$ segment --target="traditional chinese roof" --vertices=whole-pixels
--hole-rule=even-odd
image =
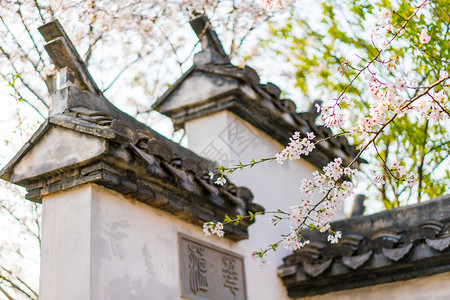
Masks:
[[[0,173],[0,178],[28,188],[26,198],[40,203],[43,196],[87,183],[95,183],[173,214],[180,218],[195,224],[201,224],[205,221],[221,220],[226,213],[231,217],[242,213],[262,211],[262,207],[252,202],[253,196],[249,189],[242,187],[237,187],[228,181],[224,186],[216,186],[207,174],[216,167],[214,163],[167,139],[140,122],[116,108],[97,89],[85,67],[72,71],[78,65],[70,60],[78,55],[66,35],[54,31],[64,31],[56,21],[43,26],[51,27],[46,40],[50,36],[64,39],[56,44],[51,40],[53,53],[51,57],[58,68],[66,72],[68,82],[62,83],[65,87],[52,94],[52,109],[49,116],[39,129]],[[225,226],[226,237],[235,240],[247,239],[247,228],[252,222],[245,220],[239,226]],[[71,55],[58,56],[57,53],[67,53]]]
[[[339,243],[334,245],[325,243],[326,236],[314,234],[310,236],[311,244],[284,258],[284,264],[278,268],[278,272],[291,297],[301,297],[309,295],[323,294],[329,292],[410,279],[450,271],[450,196],[443,196],[420,204],[398,208],[368,216],[359,216],[336,222],[330,225],[333,229],[342,231],[343,236]]]
[[[215,32],[211,27],[207,18],[203,14],[190,22],[201,42],[203,50],[195,55],[193,66],[174,83],[165,94],[158,99],[152,107],[173,119],[175,129],[184,127],[185,122],[197,118],[223,110],[231,111],[257,128],[268,134],[283,145],[287,144],[290,138],[295,131],[301,132],[302,136],[306,136],[306,132],[314,132],[318,139],[329,137],[332,133],[330,129],[314,124],[317,116],[316,111],[297,113],[295,104],[292,100],[280,98],[281,91],[274,83],[261,84],[258,74],[248,66],[242,68],[232,65],[221,44]],[[358,152],[344,137],[337,137],[317,145],[317,151],[313,151],[306,159],[320,168],[336,157],[342,157],[345,163],[351,161]]]

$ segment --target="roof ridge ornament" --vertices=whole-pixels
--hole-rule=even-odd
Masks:
[[[200,43],[201,43],[202,51],[198,53],[194,56],[194,64],[198,65],[211,64],[226,64],[230,63],[229,57],[224,50],[222,45],[217,34],[213,28],[209,20],[205,14],[202,14],[189,21],[189,23],[199,39]]]
[[[71,85],[75,85],[81,89],[98,95],[102,95],[102,93],[90,74],[85,63],[78,53],[59,21],[56,19],[37,28],[47,43],[44,47],[58,70],[63,72],[61,86]],[[67,74],[68,71],[73,74]]]

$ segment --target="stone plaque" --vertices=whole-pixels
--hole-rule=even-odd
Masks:
[[[181,277],[181,293],[183,298],[195,300],[214,300],[218,299],[225,300],[247,300],[246,291],[243,258],[226,250],[221,249],[213,245],[205,243],[182,234],[179,234],[180,267]]]

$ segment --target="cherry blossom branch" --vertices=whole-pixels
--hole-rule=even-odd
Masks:
[[[276,155],[275,157],[263,158],[258,160],[252,159],[252,161],[248,163],[243,164],[245,163],[240,162],[236,165],[231,167],[226,167],[222,166],[215,168],[220,172],[210,172],[209,176],[210,174],[211,180],[214,175],[219,174],[223,177],[224,173],[232,173],[238,169],[242,170],[244,168],[248,167],[252,167],[258,164],[268,161],[272,161],[277,159]],[[351,133],[347,131],[343,131],[338,133],[330,135],[326,137],[316,141],[314,143],[310,143],[314,145],[314,146],[318,144],[326,141],[332,138],[335,138],[342,135],[343,135]],[[300,136],[300,132],[297,132],[294,134]],[[311,134],[313,133],[309,133],[307,134]]]
[[[14,274],[9,270],[3,267],[1,269],[9,274],[13,276],[22,284],[32,293],[37,297],[39,296],[37,292],[32,289],[28,284],[18,276],[15,274]],[[20,291],[25,294],[31,299],[35,299],[33,297],[24,291],[24,290],[19,288]],[[0,278],[5,280],[5,277]],[[18,287],[16,284],[13,286]],[[11,280],[11,284],[13,284],[12,282]]]
[[[27,25],[26,24],[24,17],[22,13],[22,7],[21,9],[22,3],[19,1],[17,1],[18,7],[19,7],[17,11],[17,12],[19,15],[24,28],[32,43],[38,55],[41,62],[42,62],[43,66],[45,66],[45,62],[41,55],[41,53],[38,48],[34,38],[33,37]]]
[[[22,77],[19,77],[19,79],[24,86],[26,88],[33,94],[34,94],[36,98],[48,108],[49,106],[39,94],[26,82],[24,80]],[[9,53],[0,45],[0,50],[5,56],[9,61],[11,66],[14,71],[15,74],[20,74],[20,73],[14,64],[14,62]],[[3,77],[7,77],[3,74],[2,75]]]
[[[344,88],[343,90],[335,100],[336,102],[335,106],[342,97],[350,86],[352,86],[356,79],[361,75],[363,71],[369,68],[369,66],[373,64],[380,56],[383,51],[382,49],[379,49],[375,57],[368,62],[365,67],[362,68],[354,77]],[[402,25],[396,32],[387,44],[390,44],[400,33],[406,26],[411,19],[415,16],[416,16],[419,10],[424,7],[424,6],[428,0],[425,0],[405,21]]]
[[[26,297],[30,299],[34,299],[34,297],[33,297],[23,289],[11,280],[0,274],[0,280],[8,283],[11,287],[11,288],[20,292],[26,296]]]
[[[0,286],[0,292],[2,292],[8,300],[15,300],[14,298],[9,295],[9,293]]]
[[[384,160],[377,148],[377,140],[387,127],[397,119],[415,108],[426,118],[436,122],[440,119],[441,111],[450,116],[445,104],[442,100],[445,92],[441,92],[433,97],[429,92],[438,85],[443,85],[450,77],[448,73],[425,88],[417,89],[415,95],[405,101],[401,93],[408,90],[405,78],[396,79],[396,82],[388,82],[384,83],[370,70],[370,66],[377,62],[384,64],[389,71],[392,63],[399,64],[397,59],[380,60],[380,55],[401,33],[409,22],[428,1],[424,0],[408,18],[403,18],[404,22],[396,32],[388,20],[387,26],[391,26],[386,30],[393,33],[385,47],[378,49],[372,35],[372,42],[378,53],[361,69],[354,68],[344,61],[342,69],[349,67],[358,72],[350,81],[335,100],[333,107],[318,107],[323,111],[319,120],[329,128],[341,128],[342,122],[336,114],[336,106],[340,106],[339,100],[343,98],[348,89],[366,69],[372,77],[369,84],[371,95],[378,100],[377,106],[370,107],[370,117],[360,122],[359,129],[354,129],[349,132],[342,132],[337,134],[361,134],[368,139],[360,146],[360,150],[346,167],[342,166],[342,158],[337,158],[323,168],[323,174],[316,170],[313,174],[315,181],[304,179],[301,186],[302,193],[310,197],[316,190],[324,194],[320,201],[313,203],[309,200],[302,199],[301,205],[291,207],[291,212],[284,215],[278,219],[287,219],[295,225],[294,229],[281,240],[257,252],[253,252],[252,256],[263,258],[269,250],[275,251],[279,244],[283,244],[289,249],[293,243],[295,249],[303,247],[307,242],[302,235],[302,230],[306,227],[329,233],[328,241],[335,244],[341,236],[341,233],[332,231],[328,221],[345,198],[351,194],[357,177],[357,171],[350,169],[370,146],[374,147],[386,170],[383,175],[387,177],[392,187],[392,178],[396,180],[406,180],[408,185],[414,184],[415,176],[407,177],[404,168],[399,162],[394,162],[388,166],[387,155]],[[296,132],[285,149],[276,154],[275,158],[280,164],[285,160],[297,160],[313,151],[318,143],[325,141],[330,137],[314,142],[310,141],[315,137],[309,132],[307,137],[300,139],[300,133]],[[229,168],[230,172],[269,160],[265,159],[247,164],[240,163],[236,167]],[[430,114],[427,105],[421,97],[429,95],[435,104]],[[421,44],[429,42],[430,38],[427,34],[425,29],[420,35]],[[381,21],[390,18],[391,13],[386,9],[381,14]],[[223,175],[227,168],[221,167],[220,171],[222,176],[216,183],[223,184]],[[239,224],[239,220],[234,219],[235,224]],[[396,203],[400,202],[396,194]],[[210,223],[210,227],[214,228],[214,223]],[[417,106],[411,106],[417,101]]]
[[[361,150],[345,168],[340,166],[342,160],[338,159],[328,164],[324,169],[325,174],[329,173],[332,175],[327,175],[332,183],[321,200],[311,206],[308,201],[303,201],[305,204],[305,213],[297,206],[289,216],[291,221],[293,217],[297,225],[293,231],[278,242],[271,244],[266,248],[257,252],[253,252],[253,255],[263,259],[269,250],[275,251],[279,244],[283,243],[290,248],[291,243],[294,243],[294,249],[302,247],[307,244],[306,240],[302,242],[302,231],[307,225],[308,220],[315,222],[308,225],[309,229],[316,229],[321,232],[328,231],[329,235],[328,240],[332,242],[337,242],[341,235],[341,232],[334,232],[326,221],[320,221],[318,218],[324,213],[329,214],[324,210],[318,208],[322,205],[327,203],[327,201],[333,201],[333,194],[337,194],[343,189],[344,191],[352,187],[352,182],[344,181],[340,187],[334,187],[335,182],[339,182],[345,177],[350,175],[355,176],[354,170],[349,169],[372,144],[375,145],[376,140],[389,124],[393,122],[399,115],[399,112],[407,110],[415,101],[428,94],[430,90],[446,81],[450,76],[448,75],[431,84],[420,93],[413,98],[407,101],[386,121],[382,124],[378,130],[374,132],[370,140],[363,146]],[[215,231],[220,236],[224,234],[221,230],[223,225],[219,224],[219,228],[212,222],[208,222],[203,229],[210,233]],[[318,188],[323,184],[325,179],[323,179],[321,184],[317,186],[310,181],[303,180],[302,189],[308,194],[312,189]],[[291,140],[291,143],[285,148],[289,150],[292,144],[298,145],[296,142],[300,140],[300,134],[296,133]],[[308,139],[315,138],[311,136],[307,138],[303,139],[305,147],[311,143]],[[320,180],[321,176],[318,172],[315,172],[316,183]],[[241,169],[246,166],[252,166],[254,163],[244,164],[241,163],[241,167],[235,167]],[[242,218],[231,220],[237,225]],[[297,151],[304,151],[303,147],[299,147]],[[319,216],[315,218],[311,217],[313,213]],[[335,173],[333,178],[332,172]],[[342,188],[345,184],[346,188]],[[332,215],[331,212],[328,217]]]
[[[31,59],[24,49],[23,50],[22,44],[20,44],[16,37],[11,31],[9,27],[2,16],[0,16],[0,20],[8,33],[18,48],[21,52],[22,53],[21,58],[22,58],[30,63],[42,79],[44,78],[41,73],[41,72],[36,63],[32,60]]]
[[[118,74],[111,82],[102,92],[103,93],[105,93],[117,80],[124,72],[139,60],[139,59],[143,57],[140,55],[138,55],[138,57],[130,63],[123,68]]]
[[[436,86],[440,85],[443,82],[449,79],[450,75],[448,75],[436,81],[427,87],[424,92],[423,92],[411,99],[406,102],[399,110],[402,111],[406,109],[413,103],[420,98],[428,94],[428,92]],[[371,143],[375,141],[379,134],[384,131],[385,127],[395,120],[399,113],[395,113],[390,119],[383,124],[382,124],[381,128],[377,131],[376,132],[374,136],[362,149],[349,164],[348,167],[351,167],[368,147]]]
[[[4,209],[10,216],[20,224],[23,225],[27,232],[29,233],[39,241],[40,244],[40,235],[36,233],[19,217],[15,215],[13,211],[6,206],[1,202],[0,203],[0,208]]]
[[[21,79],[20,73],[15,75],[13,75],[13,77],[12,81],[8,83],[8,87],[9,85],[14,91],[15,95],[11,94],[10,95],[16,98],[17,101],[22,102],[22,101],[26,103],[32,108],[44,119],[45,119],[45,117],[37,107],[24,98],[22,96],[20,92],[17,88],[15,82],[15,81],[17,78]],[[0,49],[1,51],[1,47],[0,45]]]
[[[45,23],[46,23],[46,21],[44,17],[43,16],[41,8],[37,0],[34,0],[35,6],[38,11],[39,16],[40,16],[42,22]]]

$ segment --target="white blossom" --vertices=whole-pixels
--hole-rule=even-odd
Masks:
[[[337,231],[333,234],[329,234],[327,239],[331,244],[335,244],[339,242],[339,240],[342,236],[342,235],[341,231]]]
[[[427,30],[428,29],[423,29],[419,35],[419,39],[422,44],[424,44],[428,43],[431,39],[432,38],[428,35]]]
[[[219,177],[215,182],[216,186],[217,185],[223,186],[226,182],[226,179],[223,177]]]

